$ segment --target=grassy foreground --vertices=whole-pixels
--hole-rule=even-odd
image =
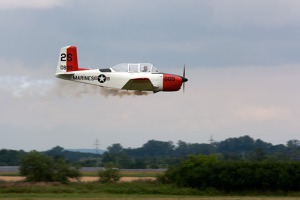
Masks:
[[[59,195],[61,194],[55,195],[51,194],[47,195],[29,195],[17,194],[13,196],[4,196],[0,197],[1,200],[36,200],[40,199],[47,200],[53,199],[68,200],[75,200],[73,199],[80,200],[118,200],[122,199],[131,200],[175,200],[181,199],[186,200],[299,200],[299,198],[293,197],[241,197],[237,196],[203,197],[197,197],[175,196],[168,196],[146,195],[79,195],[81,196],[75,195]]]
[[[219,200],[223,199],[228,200],[281,200],[294,200],[299,199],[300,193],[286,194],[280,192],[276,193],[254,194],[256,193],[246,194],[225,194],[212,189],[208,190],[200,190],[189,188],[180,188],[173,185],[160,184],[160,183],[148,181],[136,181],[138,182],[122,183],[107,183],[105,184],[97,182],[83,183],[71,183],[67,184],[53,183],[37,183],[15,182],[16,183],[9,182],[5,183],[5,182],[0,183],[0,199],[13,199],[15,200],[20,199],[24,200],[35,199],[73,199],[145,199],[190,199],[213,200]],[[261,197],[254,197],[259,196]]]

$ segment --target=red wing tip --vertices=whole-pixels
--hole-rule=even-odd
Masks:
[[[78,68],[77,72],[78,71],[89,70],[91,69],[85,68]]]

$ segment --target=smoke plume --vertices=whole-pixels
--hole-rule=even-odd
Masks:
[[[138,96],[147,95],[151,92],[135,91],[127,91],[115,89],[102,88],[97,86],[72,82],[61,80],[54,80],[34,79],[24,76],[12,76],[6,75],[8,76],[0,76],[0,90],[10,94],[16,98],[20,98],[30,96],[51,96],[55,95],[62,98],[67,97],[74,97],[78,98],[87,95],[101,95],[105,97],[113,96],[117,96],[121,98],[125,96]]]
[[[41,80],[35,80],[25,76],[11,76],[7,75],[5,76],[0,76],[0,88],[1,90],[11,94],[14,97],[20,98],[26,96],[33,96],[37,95],[44,96],[48,95],[49,91],[49,89],[54,87],[54,82],[50,80],[45,80],[39,79]]]
[[[138,96],[147,95],[151,92],[137,91],[128,91],[115,89],[109,88],[104,88],[93,85],[83,84],[72,82],[57,80],[57,87],[54,88],[57,95],[62,97],[67,96],[72,96],[79,97],[83,95],[99,95],[99,94],[106,97],[113,96],[123,97],[126,96]]]

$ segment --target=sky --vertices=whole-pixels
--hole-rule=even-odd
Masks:
[[[300,140],[300,55],[300,0],[185,0],[151,0],[0,0],[0,21],[1,25],[0,40],[0,103],[1,107],[0,118],[0,149],[31,150],[41,151],[50,149],[58,145],[66,149],[83,148],[94,148],[97,138],[102,150],[118,142],[125,148],[138,148],[150,140],[171,141],[175,144],[180,140],[190,143],[208,143],[211,137],[216,141],[247,135],[274,144],[283,144],[292,139]],[[185,92],[162,92],[144,95],[130,95],[119,92],[110,93],[106,90],[96,87],[57,79],[54,75],[56,70],[60,48],[69,45],[76,45],[80,67],[99,68],[107,68],[123,62],[151,62],[161,71],[181,75],[185,64],[188,80]]]

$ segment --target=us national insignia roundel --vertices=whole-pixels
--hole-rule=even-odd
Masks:
[[[100,74],[98,77],[98,81],[101,83],[104,83],[106,80],[106,76],[104,74]]]

